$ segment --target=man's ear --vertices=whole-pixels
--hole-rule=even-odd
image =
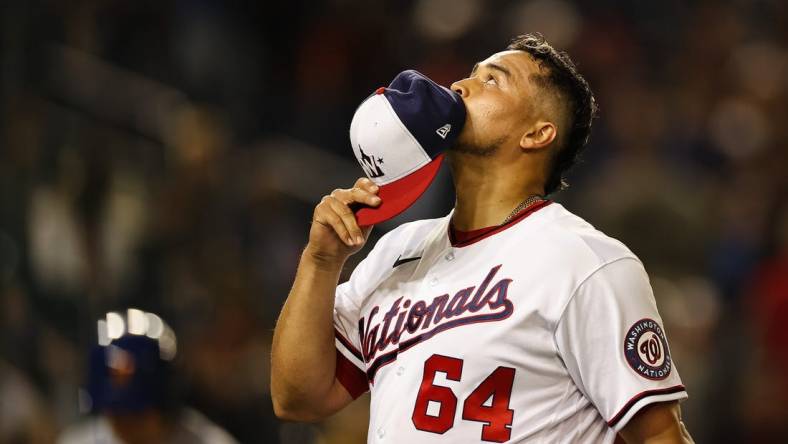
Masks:
[[[552,122],[542,121],[538,121],[523,135],[520,141],[521,148],[526,149],[539,149],[547,146],[557,138],[557,128]]]

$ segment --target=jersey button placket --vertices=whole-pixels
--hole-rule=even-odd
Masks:
[[[434,257],[431,269],[427,274],[424,281],[428,288],[436,287],[439,283],[438,276],[435,275],[439,273],[441,261],[442,262],[441,258],[445,259],[447,253],[441,252]]]
[[[378,439],[382,439],[381,440],[385,437],[385,430],[381,427],[379,427],[376,432]]]

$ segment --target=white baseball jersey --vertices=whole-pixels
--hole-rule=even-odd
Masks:
[[[337,287],[334,313],[337,354],[337,377],[354,398],[371,389],[369,439],[370,443],[468,443],[489,442],[610,443],[638,410],[651,403],[688,397],[670,355],[668,345],[646,272],[637,257],[620,242],[604,235],[557,203],[545,201],[531,207],[505,225],[463,242],[451,242],[450,217],[407,223],[386,234],[354,271],[349,281]]]

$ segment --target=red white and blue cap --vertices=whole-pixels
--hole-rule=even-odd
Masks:
[[[355,213],[360,226],[374,225],[394,217],[412,205],[424,192],[437,174],[444,157],[444,151],[454,143],[465,122],[466,112],[461,97],[449,89],[439,85],[417,71],[407,70],[397,75],[388,87],[380,87],[357,108],[350,127],[350,140],[355,155],[366,175],[381,188],[378,194],[382,202],[377,208],[363,207]]]

